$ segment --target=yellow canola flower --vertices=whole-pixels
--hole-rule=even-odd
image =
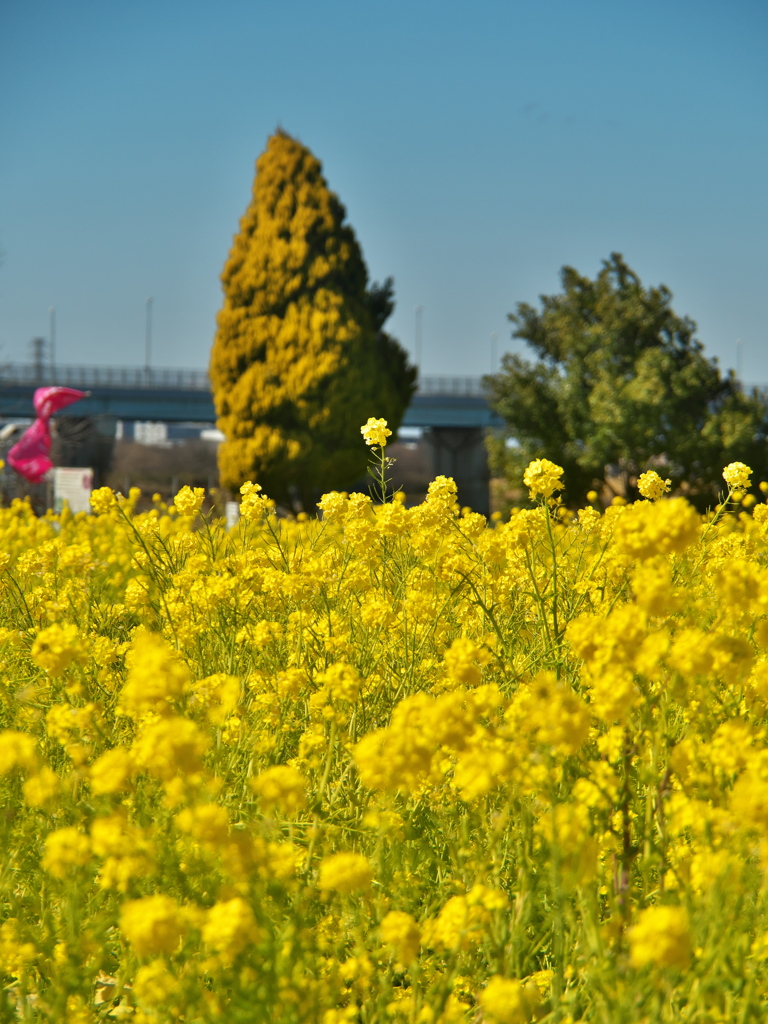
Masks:
[[[470,899],[470,895],[456,895],[447,900],[436,918],[425,931],[425,943],[455,951],[469,949],[480,941],[491,920],[491,908],[485,906],[482,899]]]
[[[318,675],[317,680],[323,692],[327,694],[331,701],[338,700],[353,702],[358,698],[362,685],[362,681],[357,671],[354,667],[343,662],[339,662],[332,665],[324,672]]]
[[[673,586],[672,567],[662,555],[661,557],[638,563],[632,573],[632,589],[636,602],[649,616],[661,616],[675,611],[680,603],[679,596],[675,594]]]
[[[34,943],[27,941],[21,941],[19,935],[19,920],[15,918],[10,918],[0,923],[0,970],[18,980],[25,972],[38,955],[38,951]]]
[[[630,928],[628,933],[631,963],[636,969],[651,965],[657,967],[673,967],[684,970],[689,967],[691,955],[691,942],[687,914],[682,906],[650,906],[640,913],[637,924]]]
[[[127,786],[134,767],[131,751],[121,746],[107,751],[94,761],[88,772],[91,790],[94,795],[112,794],[118,792]]]
[[[81,706],[73,706],[69,704],[57,704],[50,708],[46,716],[46,731],[49,737],[66,746],[75,739],[91,740],[94,736],[104,725],[99,709],[91,701]]]
[[[127,892],[133,880],[153,874],[155,867],[154,844],[144,830],[129,823],[124,815],[118,813],[93,820],[90,833],[91,847],[95,855],[103,860],[97,881],[101,889],[114,889],[123,893]]]
[[[453,641],[450,647],[445,653],[444,662],[447,676],[455,682],[470,686],[479,686],[482,680],[481,667],[490,662],[490,655],[488,651],[481,650],[473,641],[466,637],[460,637]]]
[[[524,1024],[535,1019],[538,1010],[543,1000],[536,984],[530,980],[525,984],[516,979],[510,979],[494,974],[480,995],[479,1000],[485,1016],[493,1024]]]
[[[582,885],[594,878],[597,870],[598,845],[597,840],[589,835],[590,819],[588,807],[583,804],[568,804],[557,805],[540,820],[538,826],[550,846],[557,849],[562,878],[565,885]]]
[[[638,490],[643,497],[649,500],[655,501],[662,497],[670,490],[671,484],[671,479],[663,480],[656,471],[650,470],[640,475],[637,482]]]
[[[329,892],[334,891],[344,894],[369,890],[373,877],[373,872],[370,864],[366,857],[360,854],[349,852],[340,852],[326,857],[321,861],[318,885],[321,890]]]
[[[697,541],[701,525],[700,517],[694,508],[681,496],[650,503],[642,502],[628,507],[620,514],[613,533],[613,546],[617,553],[639,560],[683,551]]]
[[[372,789],[391,790],[417,788],[421,776],[428,771],[439,740],[426,725],[430,721],[434,721],[433,714],[435,703],[427,694],[417,693],[401,701],[394,710],[389,727],[367,733],[354,747],[353,756],[363,784]]]
[[[216,725],[223,725],[226,721],[235,711],[240,701],[242,693],[242,685],[238,677],[222,673],[216,673],[191,684],[189,688],[190,695],[190,706],[194,708],[199,707],[203,708],[206,716],[210,722]]]
[[[105,514],[117,508],[117,497],[112,489],[106,486],[93,490],[90,496],[90,503],[93,510],[96,514]]]
[[[371,446],[384,447],[387,443],[387,438],[393,433],[388,429],[386,420],[370,417],[365,425],[363,425],[360,429],[367,445]]]
[[[263,810],[268,811],[274,807],[278,807],[286,814],[293,814],[307,805],[305,786],[305,780],[299,771],[291,765],[277,765],[268,768],[250,781],[253,792],[259,796]]]
[[[189,835],[195,840],[213,847],[222,847],[228,839],[230,828],[229,816],[225,808],[215,803],[208,803],[185,808],[177,814],[174,820],[177,827],[180,831]]]
[[[323,514],[323,522],[330,524],[342,521],[349,507],[349,499],[347,493],[342,493],[335,491],[322,495],[321,501],[316,504]]]
[[[10,729],[0,730],[0,777],[18,768],[27,770],[36,768],[38,761],[37,749],[38,745],[38,739],[31,734]]]
[[[47,766],[43,766],[37,774],[31,776],[23,783],[22,790],[25,801],[30,807],[43,807],[49,804],[59,791],[60,780],[54,771]]]
[[[31,655],[34,661],[42,668],[52,676],[58,676],[62,674],[72,661],[82,659],[84,655],[84,650],[79,638],[79,632],[77,626],[71,623],[62,624],[55,623],[50,626],[41,630],[38,634],[32,646]]]
[[[202,765],[202,756],[208,746],[208,740],[195,723],[183,717],[167,717],[144,723],[132,746],[131,753],[134,766],[144,768],[163,781],[170,781],[176,774],[187,775],[200,771]]]
[[[195,516],[199,511],[204,500],[205,492],[203,488],[191,488],[185,485],[176,495],[173,500],[173,504],[178,514],[186,516]]]
[[[45,850],[41,863],[43,868],[56,879],[64,879],[71,869],[86,865],[91,858],[91,846],[89,838],[74,826],[59,829],[49,834],[45,841]]]
[[[258,520],[274,511],[274,502],[262,493],[262,487],[257,483],[246,481],[240,488],[241,499],[240,506],[240,517],[247,522]]]
[[[562,490],[563,486],[562,476],[564,471],[562,467],[546,459],[538,459],[532,461],[525,470],[523,478],[525,486],[529,488],[531,501],[538,497],[549,498],[555,491]]]
[[[137,633],[127,657],[129,668],[128,679],[120,694],[118,708],[121,713],[137,720],[148,713],[167,715],[173,713],[175,703],[190,687],[190,672],[179,655],[161,635],[142,631]]]
[[[260,933],[252,908],[241,896],[229,900],[217,903],[208,911],[202,930],[203,942],[229,962],[248,945],[259,941]]]
[[[391,911],[383,919],[381,925],[381,937],[383,943],[394,947],[399,962],[405,966],[409,965],[418,957],[421,941],[421,931],[415,919],[408,913],[401,911]]]
[[[768,752],[764,748],[760,753],[754,756],[746,769],[738,778],[730,794],[730,806],[736,820],[746,827],[758,828],[764,833],[768,833]]]
[[[178,991],[178,981],[169,970],[165,960],[155,960],[148,964],[143,965],[138,969],[132,985],[133,991],[140,1004],[154,1009],[167,1003],[172,996]]]
[[[173,898],[160,894],[129,901],[122,905],[120,913],[120,929],[139,956],[169,954],[175,952],[188,928],[188,914]]]
[[[552,747],[568,754],[576,753],[588,737],[590,723],[589,708],[571,686],[557,679],[553,671],[540,672],[529,684],[522,685],[514,697],[505,713],[505,720],[515,732],[530,736],[535,743],[544,747]]]
[[[723,477],[727,484],[730,490],[741,489],[745,490],[749,488],[752,469],[741,462],[734,462],[723,468]]]

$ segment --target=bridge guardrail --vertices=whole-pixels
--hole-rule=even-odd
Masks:
[[[9,364],[0,365],[0,384],[23,385],[33,387],[61,385],[83,389],[103,387],[148,389],[157,388],[173,388],[210,391],[210,381],[206,370],[192,370],[173,368],[152,368],[76,365],[42,366],[35,364]]]
[[[48,365],[16,363],[0,364],[0,384],[35,387],[62,385],[86,390],[91,388],[176,389],[210,391],[210,381],[207,371],[199,369],[124,367],[88,365]],[[419,378],[416,395],[423,396],[485,397],[481,376],[426,375]]]
[[[417,395],[428,396],[432,395],[441,396],[474,397],[485,398],[485,391],[482,384],[483,378],[479,376],[422,376],[418,382]]]

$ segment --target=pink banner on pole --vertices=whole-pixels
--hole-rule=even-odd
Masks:
[[[86,396],[89,393],[66,387],[52,386],[37,389],[34,394],[33,402],[37,418],[8,453],[7,461],[13,469],[31,483],[39,483],[53,466],[50,456],[51,440],[49,421],[55,413]]]

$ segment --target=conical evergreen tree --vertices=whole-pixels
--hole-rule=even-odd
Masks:
[[[366,470],[367,452],[358,429],[371,415],[385,417],[396,431],[415,387],[416,370],[408,362],[405,351],[381,329],[393,308],[391,280],[368,289],[367,271],[353,230],[345,222],[345,209],[326,184],[320,163],[304,145],[278,130],[257,162],[252,201],[242,219],[222,275],[224,298],[211,357],[210,373],[219,426],[226,438],[218,450],[221,484],[234,490],[247,479],[257,481],[279,502],[301,501],[309,510],[320,491],[345,488]]]

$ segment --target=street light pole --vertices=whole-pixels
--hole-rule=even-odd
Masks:
[[[422,329],[422,322],[423,306],[417,306],[415,310],[415,359],[417,370],[421,370]]]

